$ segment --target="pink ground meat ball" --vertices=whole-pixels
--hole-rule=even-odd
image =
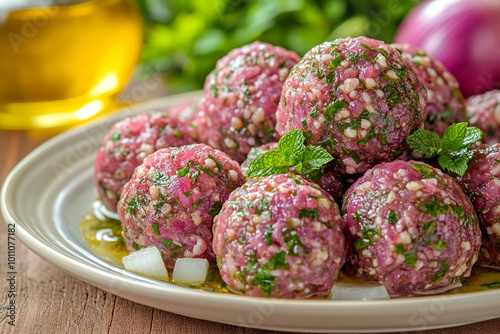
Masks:
[[[346,243],[341,228],[343,221],[337,205],[327,193],[303,178],[294,174],[279,174],[249,181],[232,193],[214,222],[214,240],[213,245],[222,278],[233,292],[250,296],[284,298],[306,298],[314,295],[327,296],[343,265],[346,253]]]
[[[500,90],[493,90],[480,95],[473,96],[467,99],[467,110],[470,116],[470,120],[469,125],[478,127],[484,132],[483,139],[487,144],[492,144],[500,142]]]
[[[406,137],[423,123],[425,116],[425,92],[413,69],[409,66],[400,53],[385,43],[364,37],[335,40],[318,45],[308,52],[293,70],[285,83],[277,115],[277,131],[281,136],[293,129],[303,129],[307,134],[307,143],[325,147],[332,155],[338,158],[341,165],[340,172],[350,174],[363,173],[378,162],[394,160],[406,147]]]
[[[479,258],[479,262],[483,264],[500,266],[500,144],[488,146],[484,146],[476,150],[467,170],[463,177],[457,177],[469,196],[478,216],[482,232],[482,245]]]
[[[218,213],[232,190],[241,185],[244,179],[238,164],[224,153],[203,144],[196,144],[182,147],[161,149],[145,158],[143,164],[136,168],[131,179],[124,187],[118,206],[118,213],[122,223],[123,235],[129,250],[134,251],[144,247],[155,246],[159,249],[168,268],[173,268],[177,257],[205,258],[211,261],[215,259],[212,249],[212,229],[213,219]]]
[[[339,200],[343,195],[347,189],[346,183],[344,182],[340,173],[336,172],[332,166],[325,166],[306,179],[310,181],[317,183],[321,188],[329,193],[335,200]],[[246,160],[241,165],[242,172],[245,176],[251,162],[259,155],[263,154],[271,150],[278,150],[278,142],[273,142],[261,146],[252,148],[248,155]]]
[[[203,97],[199,105],[198,126],[204,142],[215,148],[222,150],[241,163],[252,147],[280,139],[274,130],[276,123],[276,111],[279,101],[283,84],[293,66],[299,61],[299,57],[293,52],[265,43],[255,42],[234,50],[218,61],[215,70],[207,77],[203,93]]]
[[[427,55],[424,50],[405,44],[400,45],[394,44],[393,46],[396,50],[401,51],[403,55],[413,67],[419,79],[424,86],[427,92],[427,99],[425,108],[427,117],[424,124],[424,129],[436,132],[441,138],[448,126],[455,123],[467,121],[465,106],[465,101],[459,88],[459,84],[455,77],[445,69],[441,62]]]
[[[101,146],[96,154],[94,166],[94,181],[102,202],[112,211],[116,211],[116,206],[124,185],[129,181],[135,168],[140,165],[145,157],[159,149],[171,146],[180,146],[195,143],[198,139],[197,131],[187,122],[170,116],[168,112],[158,113],[143,113],[116,123],[103,139]]]
[[[390,295],[400,297],[422,294],[436,293],[459,286],[461,277],[468,277],[477,258],[481,244],[481,234],[477,217],[472,204],[453,178],[430,166],[420,162],[410,161],[397,161],[380,164],[372,168],[349,189],[344,198],[343,211],[345,215],[349,239],[352,244],[352,250],[348,258],[347,273],[360,281],[377,282],[385,286]]]

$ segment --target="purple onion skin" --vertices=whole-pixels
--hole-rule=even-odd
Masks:
[[[446,68],[458,79],[463,95],[467,97],[500,88],[500,58],[498,54],[498,48],[500,44],[500,0],[441,0],[437,1],[425,1],[413,9],[401,24],[395,38],[396,43],[408,43],[422,48],[431,56],[441,61]]]

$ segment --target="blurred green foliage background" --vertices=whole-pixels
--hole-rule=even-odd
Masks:
[[[312,47],[325,41],[349,36],[353,37],[363,35],[386,41],[391,42],[398,26],[407,13],[420,1],[418,0],[234,0],[136,0],[144,14],[145,24],[145,43],[143,49],[140,75],[145,76],[161,74],[173,90],[178,92],[199,89],[203,86],[206,76],[214,67],[217,61],[232,49],[258,40],[280,46],[295,51],[301,56]]]

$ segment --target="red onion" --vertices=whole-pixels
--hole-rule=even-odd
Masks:
[[[432,1],[425,1],[412,10],[400,26],[395,38],[396,43],[408,43],[422,48],[431,56],[441,61],[448,70],[458,79],[462,91],[465,97],[500,88],[500,0],[436,0]]]

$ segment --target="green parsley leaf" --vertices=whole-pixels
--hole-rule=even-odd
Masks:
[[[280,139],[277,150],[272,150],[256,157],[250,164],[248,168],[247,175],[247,179],[259,176],[267,176],[275,174],[280,174],[289,172],[292,167],[301,174],[306,175],[322,167],[322,165],[334,159],[323,147],[309,146],[305,146],[306,133],[301,130],[291,130]]]
[[[303,164],[302,173],[304,174],[308,174],[320,168],[325,164],[333,160],[333,158],[324,148],[317,146],[307,146],[304,151],[303,160],[304,160]]]
[[[450,125],[445,132],[442,139],[441,144],[441,149],[445,152],[452,152],[458,150],[463,147],[464,140],[466,136],[467,130],[467,122],[459,123]]]
[[[441,141],[436,133],[420,129],[416,131],[407,138],[407,142],[414,151],[424,154],[426,158],[431,158],[439,155],[438,162],[443,169],[450,173],[455,173],[462,176],[468,168],[468,163],[472,158],[471,152],[468,147],[482,138],[482,131],[475,127],[467,127],[467,122],[463,122],[450,125],[444,134]]]
[[[436,133],[421,129],[419,129],[407,137],[407,141],[410,146],[413,150],[418,152],[422,154],[427,158],[431,158],[437,155],[441,148],[441,141],[439,137]]]
[[[292,130],[286,134],[279,140],[278,147],[278,151],[280,151],[285,161],[289,163],[294,163],[302,160],[305,148],[304,142],[306,138],[304,132],[300,130]]]
[[[466,131],[466,135],[463,141],[463,146],[467,147],[473,144],[477,141],[482,139],[483,132],[478,128],[476,127],[468,127]]]
[[[450,172],[458,174],[462,176],[466,171],[468,167],[468,163],[469,159],[466,155],[460,155],[456,156],[452,155],[443,155],[438,158],[438,162],[441,167]]]
[[[292,164],[286,162],[280,150],[272,150],[265,153],[256,157],[252,162],[249,167],[247,173],[247,178],[252,178],[256,176],[267,176],[275,174],[280,174],[288,172]]]

